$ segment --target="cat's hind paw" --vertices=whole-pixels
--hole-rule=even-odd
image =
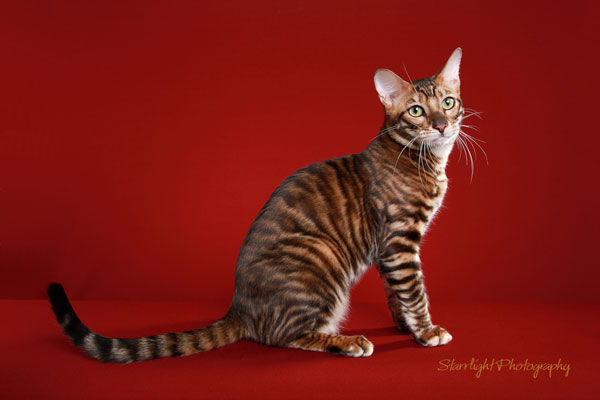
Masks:
[[[345,336],[325,333],[311,332],[293,341],[286,346],[290,347],[303,349],[306,350],[321,351],[344,356],[355,357],[367,357],[373,354],[374,347],[372,343],[362,335],[358,336]]]
[[[347,340],[338,341],[338,343],[326,347],[325,351],[330,353],[353,357],[367,357],[373,354],[374,348],[373,344],[367,339],[363,336],[354,336],[345,338]]]

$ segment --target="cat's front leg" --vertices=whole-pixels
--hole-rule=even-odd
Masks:
[[[412,333],[404,318],[401,304],[394,290],[387,283],[385,279],[383,279],[387,299],[388,307],[390,310],[395,324],[397,328],[400,332],[404,334],[408,334]]]
[[[401,330],[405,329],[413,334],[417,342],[425,346],[433,346],[444,345],[452,340],[452,336],[443,328],[432,324],[428,308],[428,301],[423,280],[420,262],[416,247],[395,242],[387,245],[377,261],[377,268],[385,287],[389,306],[397,326]]]

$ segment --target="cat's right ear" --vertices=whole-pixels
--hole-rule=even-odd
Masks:
[[[375,72],[374,79],[375,87],[384,106],[391,107],[394,103],[396,99],[400,97],[403,92],[408,89],[409,83],[403,80],[390,70],[384,69],[379,69]]]

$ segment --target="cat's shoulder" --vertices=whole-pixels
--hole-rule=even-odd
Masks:
[[[305,169],[307,173],[318,173],[336,171],[341,171],[345,173],[351,172],[355,172],[362,169],[363,165],[363,160],[360,153],[354,153],[343,156],[329,159],[319,162],[310,165],[297,171],[302,173]]]

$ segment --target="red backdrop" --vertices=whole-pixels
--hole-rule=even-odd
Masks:
[[[489,167],[479,154],[472,184],[469,170],[455,152],[449,166],[450,187],[444,208],[427,234],[422,257],[432,304],[446,300],[597,300],[598,177],[596,153],[600,144],[595,125],[598,88],[596,55],[598,40],[591,2],[435,2],[406,1],[286,2],[234,0],[155,4],[150,2],[5,2],[0,13],[0,267],[0,296],[7,298],[42,298],[48,281],[61,280],[75,299],[212,300],[226,303],[232,293],[236,253],[254,216],[283,178],[309,163],[363,150],[378,130],[384,116],[371,79],[376,68],[387,67],[405,77],[404,64],[413,79],[430,75],[439,69],[456,46],[463,47],[462,88],[464,104],[483,113],[478,137],[486,141]],[[372,269],[354,292],[354,300],[383,299],[383,291]]]

